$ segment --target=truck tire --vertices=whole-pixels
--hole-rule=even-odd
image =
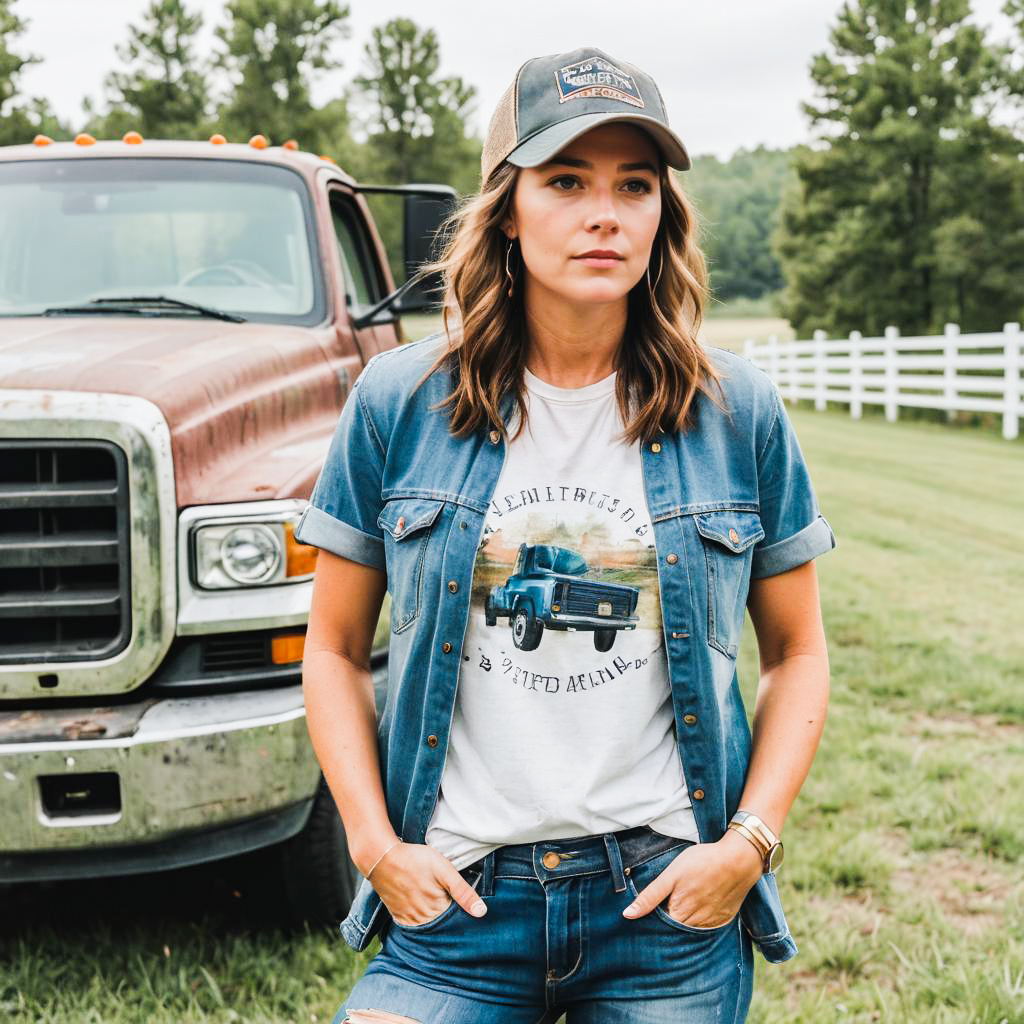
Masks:
[[[612,629],[595,629],[593,637],[594,645],[596,650],[603,653],[610,651],[614,643],[616,636],[616,630]]]
[[[543,623],[535,618],[530,605],[519,605],[512,617],[512,623],[513,643],[517,649],[527,651],[535,650],[539,646],[543,630]]]
[[[299,927],[306,922],[317,925],[336,926],[348,913],[360,876],[348,853],[347,842],[341,819],[325,779],[321,774],[310,817],[302,831],[278,846],[276,859],[281,887],[280,913],[286,926]]]

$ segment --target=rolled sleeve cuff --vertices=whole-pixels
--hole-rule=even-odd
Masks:
[[[294,532],[295,539],[301,543],[321,548],[339,556],[378,569],[386,569],[384,544],[381,538],[366,534],[310,504],[304,509]]]
[[[762,548],[754,547],[751,571],[751,579],[778,574],[805,563],[837,546],[836,538],[827,520],[820,513],[815,520],[795,534]]]

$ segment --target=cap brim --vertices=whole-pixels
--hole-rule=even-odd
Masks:
[[[648,131],[659,145],[669,166],[685,171],[691,167],[690,158],[681,140],[661,122],[647,115],[609,112],[597,112],[578,115],[559,122],[539,131],[516,147],[505,159],[518,167],[534,167],[550,159],[570,143],[597,125],[613,122],[632,123]]]

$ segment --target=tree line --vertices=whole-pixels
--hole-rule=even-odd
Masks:
[[[811,130],[810,142],[787,149],[740,149],[729,161],[698,155],[680,180],[696,202],[716,303],[740,297],[766,297],[801,337],[820,327],[833,334],[877,334],[893,323],[905,334],[941,332],[944,322],[956,321],[964,331],[993,330],[1024,315],[1024,0],[1006,0],[1004,10],[1014,30],[1010,42],[992,43],[971,18],[970,0],[846,0],[830,30],[829,51],[813,57],[809,71],[815,95],[802,105]],[[441,181],[466,194],[478,188],[481,140],[467,130],[477,91],[460,77],[440,73],[440,44],[435,31],[399,17],[374,28],[362,54],[362,66],[337,97],[318,107],[310,90],[318,74],[340,67],[333,50],[349,33],[350,6],[340,0],[225,0],[212,54],[200,53],[197,40],[204,21],[186,0],[154,0],[115,51],[124,68],[106,75],[103,102],[86,106],[83,128],[98,137],[118,137],[133,127],[147,137],[206,138],[216,130],[239,142],[259,131],[276,144],[295,137],[303,148],[330,155],[358,179],[384,182]],[[0,0],[0,144],[30,141],[35,132],[68,139],[73,127],[59,122],[44,98],[22,96],[18,79],[37,57],[21,53],[17,37],[25,30],[14,0]],[[1012,111],[1015,123],[998,124],[996,109]],[[393,214],[384,213],[381,228],[390,234]]]

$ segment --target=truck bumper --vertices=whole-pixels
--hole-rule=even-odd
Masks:
[[[272,690],[159,700],[147,707],[129,734],[91,739],[48,738],[10,741],[0,732],[0,883],[143,872],[218,859],[284,839],[303,828],[321,772],[307,733],[301,685]],[[47,709],[22,713],[32,717],[33,735],[46,735],[46,716],[70,717],[83,710]]]

